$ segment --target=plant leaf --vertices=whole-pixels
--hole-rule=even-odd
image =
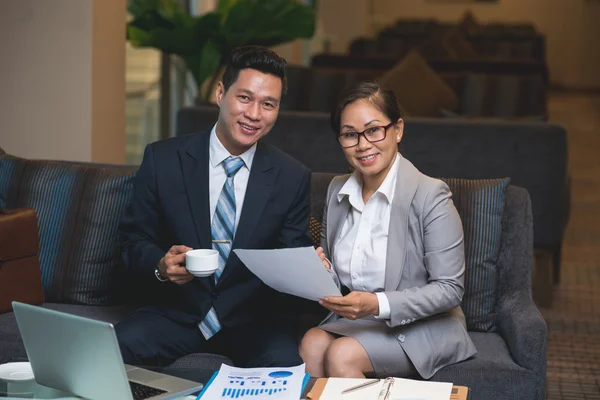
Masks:
[[[257,0],[238,0],[230,9],[228,14],[223,23],[221,33],[230,48],[252,44],[267,46],[271,46],[300,38],[309,38],[313,36],[315,28],[315,11],[312,7],[304,5],[292,0],[271,0],[267,1]]]
[[[217,5],[216,12],[224,18],[228,15],[231,9],[235,4],[239,2],[239,0],[219,0]]]
[[[207,41],[202,49],[201,54],[190,55],[182,57],[187,67],[194,78],[198,89],[198,93],[202,92],[202,86],[207,79],[211,77],[216,73],[217,73],[221,64],[221,52],[218,46],[211,41]],[[206,98],[206,93],[202,93],[202,98]],[[210,90],[211,88],[206,89]]]

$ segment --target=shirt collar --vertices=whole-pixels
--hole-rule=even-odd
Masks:
[[[362,198],[362,181],[358,172],[354,170],[354,172],[341,188],[337,195],[338,199],[338,202],[341,202],[345,196],[348,196],[348,199],[351,205],[361,212],[364,205]]]
[[[216,128],[217,124],[215,124],[212,129],[210,134],[209,145],[209,156],[210,162],[212,167],[215,168],[224,161],[228,157],[232,156],[227,149],[226,149],[217,136],[216,132]],[[257,145],[256,142],[253,146],[239,156],[243,161],[246,168],[250,170],[256,150]]]
[[[364,205],[362,198],[362,181],[358,172],[356,170],[342,187],[338,193],[338,202],[341,202],[346,195],[351,205],[361,212]],[[377,190],[376,193],[381,193],[387,200],[390,205],[393,202],[399,166],[399,161],[400,156],[397,154],[392,166],[383,182]]]

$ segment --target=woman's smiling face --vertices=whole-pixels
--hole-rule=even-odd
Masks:
[[[363,178],[370,177],[385,176],[391,167],[398,151],[398,146],[403,134],[403,120],[393,121],[369,101],[360,99],[348,104],[341,113],[340,124],[340,130],[338,139],[343,148],[344,153],[349,163],[360,173]],[[355,143],[358,138],[358,143],[351,147],[344,147]]]

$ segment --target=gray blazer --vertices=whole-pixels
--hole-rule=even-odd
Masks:
[[[423,378],[429,378],[442,367],[467,359],[477,352],[466,330],[465,318],[460,306],[464,290],[463,284],[465,267],[462,223],[451,198],[451,192],[444,182],[421,174],[412,163],[400,156],[398,174],[391,214],[388,240],[384,289],[390,304],[392,319],[385,321],[392,329],[394,335]],[[327,257],[332,260],[335,252],[333,245],[351,207],[347,197],[338,202],[338,193],[350,175],[335,177],[329,185],[322,224],[321,244]],[[330,315],[324,323],[337,319],[338,315]]]

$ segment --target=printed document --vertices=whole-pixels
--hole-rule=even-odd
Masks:
[[[291,248],[267,250],[256,250],[234,249],[235,253],[251,272],[261,279],[264,283],[277,291],[316,301],[326,296],[341,296],[341,293],[330,274],[326,269],[313,247],[305,247],[303,248]]]
[[[305,364],[294,367],[284,368],[238,368],[222,364],[221,368],[216,376],[202,395],[201,399],[263,399],[286,400],[299,400],[303,387],[303,383],[305,376]]]

